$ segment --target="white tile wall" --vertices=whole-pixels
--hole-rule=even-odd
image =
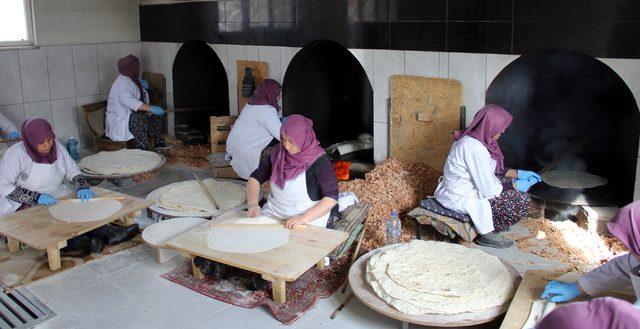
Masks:
[[[17,51],[0,51],[0,78],[0,101],[0,105],[23,103],[19,63],[19,57]]]
[[[21,79],[24,102],[34,102],[48,100],[50,99],[49,81],[48,77],[46,53],[45,48],[20,50],[19,53]]]
[[[73,49],[69,46],[62,46],[58,47],[46,47],[48,73],[49,71],[49,80],[52,99],[57,99],[77,96],[76,95],[76,90],[74,72]]]
[[[467,123],[471,122],[475,114],[485,103],[486,80],[487,58],[487,54],[449,53],[449,78],[461,81],[463,86],[463,105],[465,105],[467,110]]]

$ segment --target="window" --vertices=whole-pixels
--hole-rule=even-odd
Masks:
[[[15,46],[32,45],[34,44],[31,9],[31,0],[0,0],[0,46]]]

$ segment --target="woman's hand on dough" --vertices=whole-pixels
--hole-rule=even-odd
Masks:
[[[297,215],[299,216],[295,216],[291,217],[285,222],[284,227],[288,229],[294,229],[296,226],[306,224],[306,219],[301,215]]]
[[[260,216],[261,214],[261,209],[259,205],[257,204],[252,204],[248,206],[248,213],[249,217],[254,218],[256,218]]]

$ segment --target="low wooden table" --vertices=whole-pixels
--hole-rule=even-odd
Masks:
[[[119,200],[123,205],[122,209],[111,216],[102,220],[89,222],[66,222],[55,219],[50,213],[48,207],[40,206],[33,207],[0,217],[0,235],[6,236],[8,241],[8,248],[10,253],[18,252],[21,242],[36,249],[47,251],[49,267],[53,272],[61,267],[60,249],[66,247],[68,240],[109,223],[119,221],[126,226],[131,225],[135,217],[139,216],[141,210],[151,205],[149,201],[98,187],[93,187],[92,190],[96,192],[98,197],[124,197],[124,200]],[[68,196],[75,199],[75,193]]]
[[[192,259],[192,268],[194,277],[203,280],[204,276],[193,263],[193,259],[197,256],[224,264],[260,274],[264,280],[272,281],[272,293],[274,301],[281,304],[286,301],[286,282],[293,281],[315,265],[322,269],[324,258],[349,237],[345,232],[311,226],[290,231],[289,240],[286,245],[263,252],[242,254],[222,252],[210,249],[207,245],[207,235],[211,228],[211,223],[228,223],[237,218],[247,217],[246,212],[232,211],[199,226],[167,242],[167,246],[175,248]]]

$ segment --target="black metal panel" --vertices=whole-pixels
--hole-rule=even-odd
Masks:
[[[640,131],[640,116],[634,96],[622,79],[608,66],[594,58],[574,52],[557,51],[536,53],[522,56],[503,69],[488,88],[485,102],[502,106],[515,116],[513,122],[500,139],[500,143],[507,166],[538,171],[569,150],[582,146],[558,164],[555,169],[588,172],[608,179],[608,184],[597,188],[581,190],[556,188],[543,183],[536,185],[531,193],[550,200],[573,204],[579,198],[584,198],[588,204],[622,206],[633,201],[636,168]]]

